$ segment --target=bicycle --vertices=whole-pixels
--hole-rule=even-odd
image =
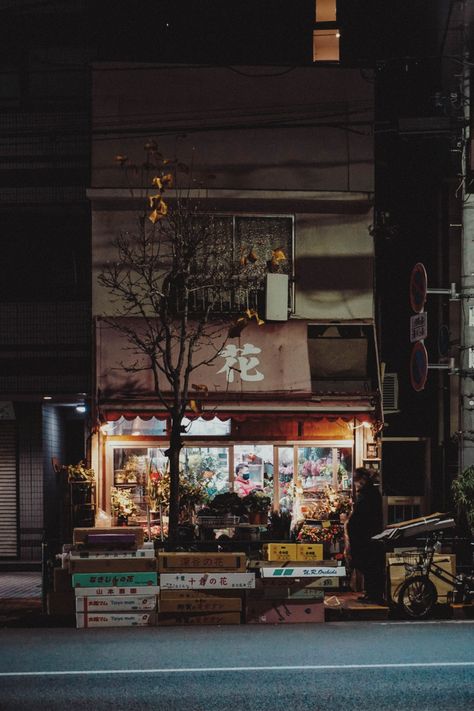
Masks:
[[[441,551],[443,531],[438,531],[427,535],[423,551],[406,551],[401,554],[404,563],[407,576],[399,589],[397,599],[398,607],[405,616],[412,619],[422,619],[428,616],[433,609],[438,597],[437,589],[431,578],[436,578],[453,586],[453,591],[448,598],[448,602],[456,602],[469,603],[474,601],[474,569],[468,574],[453,575],[442,569],[433,559],[435,554]]]

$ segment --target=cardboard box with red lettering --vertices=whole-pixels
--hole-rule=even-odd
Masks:
[[[276,600],[274,601],[260,601],[248,602],[246,612],[246,620],[247,624],[290,624],[313,623],[322,623],[325,619],[324,600],[303,602],[303,601]]]
[[[213,613],[158,613],[158,626],[176,626],[207,625],[224,625],[229,624],[236,625],[241,624],[241,613],[237,612],[217,612]]]
[[[296,560],[301,561],[322,561],[324,557],[323,544],[319,543],[308,544],[302,543],[296,544]]]
[[[160,552],[158,556],[158,569],[160,573],[169,573],[182,571],[189,572],[243,572],[246,570],[247,562],[246,554],[242,552],[230,553],[188,553],[184,552],[166,553]]]
[[[227,597],[238,598],[242,600],[243,596],[246,594],[246,590],[234,589],[225,589],[221,588],[216,590],[204,589],[165,589],[167,590],[160,589],[160,600],[181,599],[179,600],[188,599],[204,598]]]
[[[126,596],[146,596],[157,595],[160,591],[159,586],[151,585],[145,586],[127,586],[119,587],[115,586],[107,587],[102,586],[92,587],[78,587],[74,588],[74,593],[76,597],[82,597],[86,596],[90,597],[97,596],[105,597]]]
[[[148,626],[156,624],[156,616],[154,612],[123,612],[119,613],[111,612],[76,612],[76,628],[104,627],[125,627]]]
[[[240,612],[242,609],[242,600],[239,598],[225,598],[213,596],[211,597],[203,597],[183,599],[179,598],[171,599],[160,599],[158,608],[160,613],[172,613],[177,612],[181,613],[200,612],[212,613],[219,612]]]
[[[155,611],[157,606],[157,595],[144,595],[128,596],[130,595],[106,596],[77,596],[75,599],[76,612],[92,613],[97,612],[124,612],[147,611]]]
[[[266,561],[289,561],[297,559],[297,551],[296,553],[297,543],[269,543],[264,545],[264,550]]]
[[[176,590],[183,589],[192,590],[246,589],[255,587],[255,573],[228,573],[220,571],[219,572],[171,573],[160,573],[160,588],[163,590]]]
[[[114,557],[105,559],[73,558],[69,559],[69,569],[71,573],[94,573],[115,572],[119,573],[157,571],[156,558],[122,558]]]

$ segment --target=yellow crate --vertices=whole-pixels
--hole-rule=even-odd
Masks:
[[[285,561],[296,560],[297,544],[291,543],[286,544],[274,543],[265,544],[265,552],[266,560],[271,561]]]
[[[323,548],[323,544],[319,543],[313,544],[296,544],[296,560],[301,561],[311,561],[316,560],[320,561],[324,559]]]

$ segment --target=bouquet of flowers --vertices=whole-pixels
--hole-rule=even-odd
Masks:
[[[128,517],[138,512],[132,497],[133,493],[131,489],[119,489],[115,487],[111,487],[111,504],[113,513],[115,516]]]

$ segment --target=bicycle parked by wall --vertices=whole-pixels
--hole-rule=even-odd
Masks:
[[[432,579],[436,578],[452,586],[453,590],[448,596],[448,602],[470,603],[474,601],[474,569],[467,574],[453,575],[434,562],[434,557],[442,548],[443,530],[427,534],[423,550],[407,551],[401,554],[405,566],[406,578],[400,587],[397,595],[398,607],[405,617],[412,619],[422,619],[427,617],[433,609],[437,601],[438,595],[436,587]]]

